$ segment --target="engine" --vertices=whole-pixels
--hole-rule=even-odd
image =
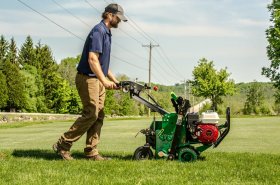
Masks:
[[[198,114],[194,113],[190,113],[187,115],[188,123],[188,129],[192,136],[192,139],[196,139],[200,142],[204,144],[211,144],[217,141],[217,140],[219,136],[219,130],[217,125],[218,123],[219,117],[217,113],[215,112],[210,111],[202,113],[201,118],[199,118]]]
[[[219,135],[219,131],[217,126],[215,125],[217,124],[197,124],[196,130],[195,133],[196,136],[199,141],[204,144],[209,144],[214,143],[217,139]]]

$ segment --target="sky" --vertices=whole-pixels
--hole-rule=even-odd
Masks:
[[[121,22],[118,29],[112,29],[112,54],[110,67],[114,75],[125,74],[132,80],[138,79],[140,81],[148,82],[149,72],[149,48],[143,46],[151,43],[159,46],[152,49],[151,81],[159,84],[170,85],[193,79],[192,72],[200,59],[205,58],[209,61],[213,61],[216,69],[227,68],[231,78],[237,83],[254,81],[265,82],[270,80],[260,74],[262,67],[270,65],[266,53],[266,47],[268,43],[266,39],[265,31],[271,24],[269,20],[271,15],[266,6],[273,0],[140,0],[49,0],[0,0],[0,33],[9,41],[13,36],[19,49],[28,35],[32,36],[34,44],[40,42],[49,46],[57,63],[60,63],[61,59],[68,57],[75,57],[82,52],[84,41],[92,27],[101,21],[101,14],[109,3],[118,3],[124,8],[125,14],[129,18],[128,22]],[[27,8],[20,1],[25,3],[33,9]]]

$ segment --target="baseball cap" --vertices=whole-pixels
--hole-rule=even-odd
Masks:
[[[120,5],[116,4],[110,4],[105,8],[105,12],[107,12],[115,14],[123,21],[126,22],[127,20],[127,19],[124,15],[124,11],[122,7]]]

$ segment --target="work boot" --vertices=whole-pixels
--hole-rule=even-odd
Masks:
[[[62,157],[63,160],[73,160],[73,158],[70,153],[70,151],[63,150],[63,149],[59,147],[57,143],[56,142],[53,146],[53,148],[54,152],[55,152]]]
[[[98,155],[90,156],[86,156],[88,160],[101,161],[111,160],[111,158],[101,156],[100,154],[96,154]]]

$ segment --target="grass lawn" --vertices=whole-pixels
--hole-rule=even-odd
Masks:
[[[102,154],[112,157],[114,160],[101,162],[88,161],[83,158],[84,137],[74,144],[72,149],[73,155],[77,160],[71,161],[62,161],[57,155],[52,152],[51,147],[61,134],[69,128],[72,122],[50,122],[39,124],[30,124],[0,125],[0,184],[118,184],[280,184],[280,117],[262,117],[258,118],[233,118],[231,130],[228,136],[216,149],[210,149],[201,154],[203,158],[193,163],[183,163],[175,161],[158,160],[142,161],[132,161],[131,158],[134,151],[138,146],[142,146],[145,140],[143,135],[139,134],[136,138],[134,137],[139,130],[150,125],[150,120],[109,120],[105,121],[102,132],[102,138],[99,147]]]

